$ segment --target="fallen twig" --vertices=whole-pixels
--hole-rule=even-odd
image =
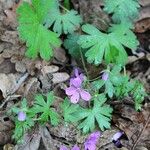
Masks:
[[[132,150],[134,150],[140,139],[147,126],[149,122],[150,114],[149,114],[145,125],[142,130],[139,134],[137,139],[133,145],[131,149]]]
[[[2,109],[4,105],[8,102],[13,100],[19,97],[21,97],[21,95],[10,95],[12,96],[8,96],[3,102],[0,106],[0,109]]]

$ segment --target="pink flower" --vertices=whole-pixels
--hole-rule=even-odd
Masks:
[[[124,134],[124,132],[120,131],[114,134],[112,139],[114,144],[115,144],[116,147],[121,148],[122,146],[121,142],[120,141],[121,138]]]
[[[80,148],[76,145],[70,150],[80,150]],[[60,150],[68,150],[68,148],[64,146],[61,146]]]
[[[96,148],[96,144],[98,141],[100,137],[100,132],[97,131],[97,132],[92,133],[88,138],[84,144],[85,150],[95,150]]]
[[[109,74],[106,72],[105,71],[102,75],[102,80],[107,81],[109,77]]]
[[[92,98],[91,97],[90,93],[86,91],[83,89],[82,89],[81,85],[82,87],[82,83],[84,80],[83,74],[79,74],[78,70],[76,68],[75,73],[75,77],[70,79],[70,87],[65,89],[66,94],[69,96],[72,103],[77,103],[80,99],[80,98],[86,101],[88,101]]]
[[[26,113],[21,111],[18,113],[18,120],[21,121],[25,121],[26,119]]]

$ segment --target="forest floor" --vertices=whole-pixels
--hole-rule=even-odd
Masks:
[[[17,145],[11,140],[12,132],[14,128],[14,124],[6,114],[6,113],[14,104],[19,103],[23,97],[26,97],[30,104],[33,99],[35,94],[40,92],[45,93],[53,89],[55,94],[58,96],[64,97],[63,87],[66,86],[66,82],[70,77],[72,68],[69,63],[72,58],[67,54],[63,48],[56,50],[55,51],[54,59],[49,62],[42,61],[41,59],[31,60],[25,57],[24,54],[26,48],[24,43],[21,43],[18,37],[16,15],[15,11],[18,6],[16,0],[0,0],[0,141],[1,149],[8,150],[18,149],[19,150],[57,150],[63,143],[73,145],[77,143],[81,145],[87,136],[82,135],[73,125],[66,126],[61,124],[57,127],[53,127],[48,124],[44,127],[35,127],[30,135],[30,139],[24,139],[27,141],[25,145]],[[123,146],[121,150],[150,150],[150,108],[149,97],[146,97],[141,112],[136,112],[132,103],[130,103],[130,99],[114,103],[114,111],[113,115],[112,128],[103,132],[98,144],[98,150],[115,150],[117,149],[112,141],[112,136],[118,131],[124,131],[125,134],[121,141]],[[146,89],[147,93],[150,93],[150,1],[146,0],[141,0],[140,2],[142,6],[139,18],[135,24],[135,32],[140,42],[140,45],[135,53],[130,53],[129,60],[127,66],[127,73],[130,74],[132,78],[135,78],[141,81]],[[97,25],[101,25],[105,31],[106,27],[95,19],[99,17],[106,19],[107,17],[102,11],[101,6],[104,4],[97,0],[72,0],[72,4],[83,16],[85,21],[91,22]],[[91,12],[96,16],[94,20],[90,20]]]

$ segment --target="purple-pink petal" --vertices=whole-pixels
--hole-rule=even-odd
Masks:
[[[80,150],[80,148],[76,145],[71,149],[74,150]]]
[[[81,86],[82,82],[82,80],[78,77],[74,78],[70,80],[70,85],[72,85],[76,87],[77,88],[79,88]]]
[[[78,94],[77,90],[70,98],[71,102],[72,103],[76,104],[76,102],[77,104],[80,98],[79,92]]]
[[[61,145],[60,150],[68,150],[68,148],[64,146],[62,146]]]
[[[77,78],[79,75],[79,71],[76,67],[74,70],[74,74]]]
[[[114,134],[112,139],[115,141],[116,141],[121,138],[121,136],[125,133],[120,131]]]
[[[70,87],[65,89],[65,93],[69,96],[73,95],[76,91],[76,88],[72,86]]]
[[[86,101],[88,101],[92,98],[91,97],[90,93],[82,89],[80,91],[81,98]]]
[[[85,150],[95,150],[96,148],[96,144],[98,141],[100,136],[100,132],[95,132],[91,134],[88,138],[84,144]]]
[[[102,80],[107,81],[109,76],[110,75],[106,72],[104,72],[102,76]]]
[[[18,113],[18,120],[21,121],[25,121],[26,119],[26,113],[21,111]]]
[[[96,145],[92,143],[88,142],[90,143],[86,143],[85,146],[85,150],[96,150]]]

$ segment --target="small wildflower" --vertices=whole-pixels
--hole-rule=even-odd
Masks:
[[[61,145],[60,150],[68,150],[68,148],[64,146],[62,146]]]
[[[118,132],[114,134],[112,139],[114,144],[115,144],[116,147],[121,148],[122,146],[121,141],[120,143],[120,139],[124,133],[125,132],[118,131],[120,132]]]
[[[110,75],[106,72],[104,72],[102,76],[102,80],[107,81],[109,76]]]
[[[76,145],[71,149],[74,150],[80,150],[80,148]]]
[[[25,121],[26,119],[26,113],[21,111],[18,113],[18,120],[21,121]]]
[[[96,144],[98,141],[100,137],[100,132],[97,131],[97,132],[92,133],[88,138],[84,144],[85,150],[95,150],[96,148]]]
[[[83,100],[88,101],[92,98],[91,97],[90,93],[86,91],[83,89],[82,89],[81,85],[82,87],[82,83],[84,79],[83,78],[83,74],[79,74],[77,70],[75,70],[75,78],[71,78],[70,81],[70,87],[65,89],[66,94],[69,96],[72,103],[76,103],[80,100],[80,96]]]
[[[121,137],[124,133],[120,131],[114,134],[112,139],[115,141],[116,141],[121,138]]]

